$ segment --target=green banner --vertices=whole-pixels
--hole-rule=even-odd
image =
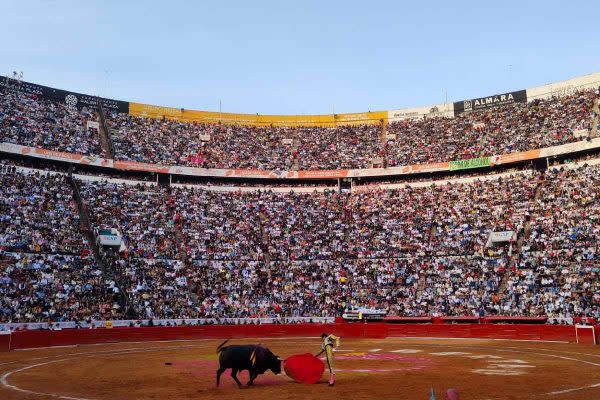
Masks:
[[[480,158],[464,159],[465,160],[451,161],[449,163],[449,167],[450,171],[467,169],[484,167],[488,167],[491,165],[491,161],[490,157],[478,157]]]

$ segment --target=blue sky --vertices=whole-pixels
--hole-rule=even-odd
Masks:
[[[229,1],[22,1],[0,0],[2,49],[0,60],[0,74],[22,69],[26,80],[60,88],[124,100],[196,109],[217,110],[221,100],[223,111],[269,114],[293,114],[374,111],[442,103],[447,90],[449,101],[458,100],[535,86],[600,70],[599,20],[600,6],[595,1],[481,1],[477,2],[437,1]]]

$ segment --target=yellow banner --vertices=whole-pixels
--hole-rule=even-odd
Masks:
[[[346,125],[369,124],[377,124],[387,121],[388,111],[340,114],[308,115],[269,115],[224,113],[182,109],[176,108],[157,106],[131,102],[129,105],[129,114],[135,116],[140,116],[154,118],[167,118],[181,121],[211,123],[251,125],[300,126],[327,126]]]

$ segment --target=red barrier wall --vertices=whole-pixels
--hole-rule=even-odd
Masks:
[[[546,340],[576,342],[575,330],[575,326],[551,325],[511,324],[453,324],[391,325],[388,326],[388,337],[435,337],[458,338],[479,338],[523,340]]]
[[[0,351],[7,351],[11,348],[10,344],[11,342],[11,335],[5,334],[0,334]]]
[[[94,329],[68,329],[55,331],[43,330],[14,332],[11,336],[10,349],[120,342],[194,339],[253,338],[318,336],[323,332],[333,333],[345,338],[423,337],[472,338],[494,338],[520,340],[547,340],[576,342],[575,326],[516,324],[416,324],[362,323],[332,323],[334,324],[262,325],[216,325],[185,327],[161,327]],[[8,343],[0,343],[4,350],[8,349]],[[600,331],[600,327],[596,326],[596,332]]]

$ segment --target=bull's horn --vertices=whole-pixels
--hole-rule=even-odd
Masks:
[[[282,358],[278,357],[276,358],[280,361],[284,361]]]

